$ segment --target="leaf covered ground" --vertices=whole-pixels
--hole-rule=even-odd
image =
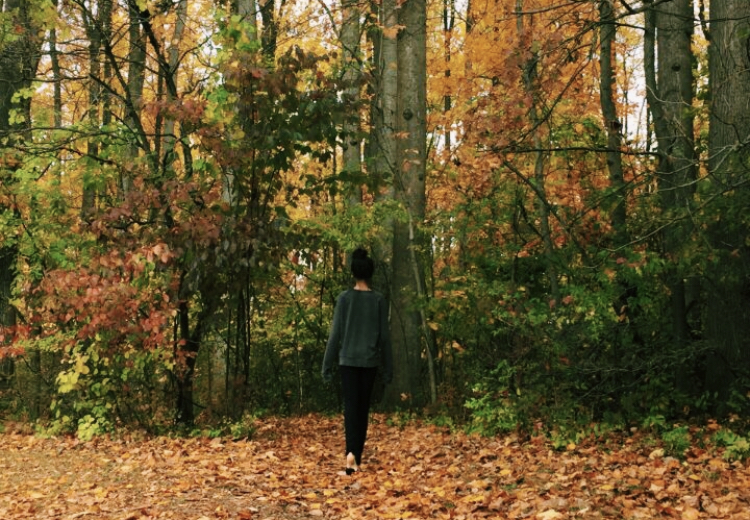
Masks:
[[[0,519],[115,519],[119,520],[204,519],[394,518],[599,519],[750,519],[750,464],[724,460],[719,449],[701,446],[698,434],[683,460],[663,455],[658,445],[643,435],[611,436],[556,450],[541,438],[521,443],[513,437],[491,439],[465,435],[430,425],[392,426],[381,416],[374,416],[361,472],[350,477],[343,474],[342,427],[340,418],[310,416],[288,419],[263,419],[253,439],[240,441],[201,438],[101,439],[85,443],[69,438],[44,438],[12,433],[0,434]]]

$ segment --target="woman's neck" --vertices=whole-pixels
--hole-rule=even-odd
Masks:
[[[367,291],[371,290],[369,286],[366,281],[362,280],[358,280],[355,282],[354,289],[357,290],[363,291]]]

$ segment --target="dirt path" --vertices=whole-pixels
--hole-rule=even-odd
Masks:
[[[191,439],[101,440],[83,444],[73,439],[41,439],[24,435],[0,435],[0,520],[31,519],[201,520],[210,519],[397,518],[600,519],[750,519],[750,469],[746,463],[727,463],[718,451],[693,448],[684,461],[662,456],[656,447],[630,437],[556,452],[542,441],[520,444],[511,439],[484,439],[449,433],[446,429],[428,426],[388,427],[380,416],[375,418],[361,472],[349,478],[342,473],[341,420],[310,416],[301,418],[264,421],[252,441]]]

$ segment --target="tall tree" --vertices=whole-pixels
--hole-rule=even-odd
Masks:
[[[621,151],[622,141],[622,123],[617,110],[616,87],[616,55],[614,45],[616,41],[617,29],[615,6],[613,0],[600,0],[599,6],[601,27],[600,32],[600,97],[603,116],[607,134],[607,146],[606,157],[612,192],[610,207],[610,221],[615,234],[614,241],[615,248],[621,246],[626,242],[625,232],[626,220],[626,195]]]
[[[31,121],[31,97],[26,95],[18,96],[24,89],[29,89],[35,77],[40,57],[42,38],[38,24],[33,17],[34,3],[26,0],[6,0],[0,4],[0,17],[8,17],[10,23],[0,23],[0,32],[6,27],[20,28],[20,31],[13,33],[0,33],[0,173],[0,185],[7,187],[13,184],[12,174],[21,159],[15,151],[15,147],[23,144],[23,139],[27,137]],[[12,235],[1,238],[0,247],[0,326],[14,326],[16,319],[16,311],[10,302],[15,273],[17,245]],[[0,205],[0,211],[16,214],[18,210],[7,205]],[[9,194],[0,192],[0,202]]]
[[[8,188],[15,183],[13,172],[20,166],[21,156],[14,149],[30,137],[31,115],[31,97],[26,95],[16,98],[22,91],[31,87],[36,74],[41,54],[42,37],[41,28],[33,15],[34,3],[22,0],[8,0],[0,3],[0,27],[22,28],[21,32],[14,35],[0,32],[0,184],[5,186],[5,193],[0,192],[0,214],[7,212],[11,214],[10,222],[15,222],[19,214],[19,208],[2,203],[9,194]],[[8,233],[0,233],[0,329],[15,326],[18,318],[16,309],[11,302],[13,286],[15,282],[18,250],[17,233],[12,231]],[[29,412],[33,418],[38,417],[41,410],[39,397],[41,380],[37,378],[33,385]],[[15,372],[15,360],[3,357],[0,361],[0,384]],[[38,370],[40,363],[39,353],[35,352],[31,359],[31,365]],[[6,25],[6,15],[10,23]]]
[[[257,38],[257,4],[256,0],[232,0],[230,11],[240,16],[243,22],[247,23],[253,32],[252,38]]]
[[[360,92],[359,79],[361,75],[362,61],[360,55],[361,40],[362,36],[361,25],[362,10],[360,6],[360,0],[342,0],[342,17],[340,34],[339,38],[342,46],[342,63],[343,75],[346,88],[344,94],[351,106],[357,106],[360,98]],[[362,195],[359,178],[361,170],[361,157],[360,114],[359,110],[354,110],[344,116],[342,149],[343,147],[343,170],[356,181],[349,186],[348,200],[352,205],[361,202]]]
[[[279,21],[285,0],[281,0],[281,6],[278,12],[275,9],[275,4],[274,0],[260,0],[259,4],[263,27],[261,38],[263,52],[269,63],[273,63],[275,59],[279,29]]]
[[[420,385],[423,349],[430,349],[425,344],[426,338],[423,317],[418,308],[424,295],[423,264],[421,259],[426,243],[420,233],[420,227],[425,217],[426,201],[425,183],[426,161],[426,0],[408,0],[401,5],[398,21],[402,27],[398,40],[398,61],[396,128],[397,132],[396,167],[393,183],[396,201],[401,202],[407,217],[395,221],[392,264],[392,333],[395,371],[394,380],[386,397],[393,404],[404,395],[416,406],[424,401]]]
[[[694,297],[688,289],[692,284],[685,283],[689,275],[681,264],[690,235],[689,215],[696,176],[693,104],[694,95],[692,38],[693,32],[693,2],[689,0],[675,0],[655,6],[651,5],[645,12],[644,65],[647,87],[647,97],[657,143],[659,192],[664,213],[664,252],[672,266],[667,275],[671,301],[672,344],[678,353],[689,344],[688,304]],[[678,384],[684,390],[688,388],[687,366],[681,366],[676,373]]]
[[[130,148],[130,154],[134,159],[138,157],[140,149],[150,153],[150,146],[149,141],[142,126],[140,117],[143,101],[143,93],[145,81],[147,48],[146,35],[141,24],[149,17],[148,11],[141,10],[136,1],[128,0],[128,39],[129,51],[128,55],[127,82],[124,89],[125,114],[124,119],[126,124],[133,132],[135,138]],[[120,188],[123,194],[130,192],[132,180],[128,172],[121,173]],[[112,42],[107,42],[108,56],[113,66],[118,66],[112,46]]]
[[[750,3],[742,0],[713,0],[710,4],[709,86],[711,91],[708,147],[709,151],[708,166],[711,184],[718,201],[717,216],[720,220],[709,227],[710,240],[713,249],[706,273],[707,308],[705,325],[706,337],[712,352],[709,357],[706,376],[706,389],[717,394],[723,404],[727,401],[733,384],[740,378],[747,378],[750,359],[750,286],[747,275],[750,258],[747,211],[747,201],[750,196],[748,185],[750,177],[750,58]]]
[[[524,88],[531,101],[528,116],[532,127],[534,154],[533,176],[531,181],[534,185],[534,189],[540,221],[540,233],[542,239],[551,299],[557,303],[560,298],[554,254],[554,246],[551,233],[550,220],[550,206],[547,199],[546,174],[548,155],[544,150],[545,146],[542,136],[542,127],[544,116],[544,107],[539,85],[538,72],[540,53],[534,47],[532,36],[533,27],[526,27],[525,23],[532,24],[533,16],[524,15],[524,0],[516,0],[517,28],[519,36],[519,47],[526,60],[523,66],[523,80]]]
[[[83,19],[89,42],[89,74],[92,80],[88,90],[89,94],[88,105],[88,122],[93,133],[93,129],[98,129],[104,121],[107,109],[104,102],[105,96],[109,96],[104,87],[110,81],[104,71],[110,72],[111,68],[108,62],[103,63],[102,56],[102,46],[111,39],[111,31],[112,0],[99,0],[94,9],[89,10],[85,5],[81,6]],[[93,179],[84,179],[83,193],[81,207],[81,215],[88,218],[94,211],[96,200],[96,185]],[[98,136],[94,136],[87,144],[87,154],[95,159],[99,154]],[[56,56],[56,51],[52,51],[52,55]],[[55,35],[54,31],[51,35]]]

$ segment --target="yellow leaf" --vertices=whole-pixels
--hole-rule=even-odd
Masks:
[[[461,500],[462,502],[469,503],[480,503],[484,502],[486,498],[484,494],[473,494],[465,496]]]
[[[699,512],[695,509],[691,507],[687,507],[682,513],[681,518],[681,520],[697,520],[700,516]]]
[[[395,25],[388,27],[383,27],[382,32],[383,36],[388,39],[393,39],[397,37],[399,32],[405,27],[402,25]]]

